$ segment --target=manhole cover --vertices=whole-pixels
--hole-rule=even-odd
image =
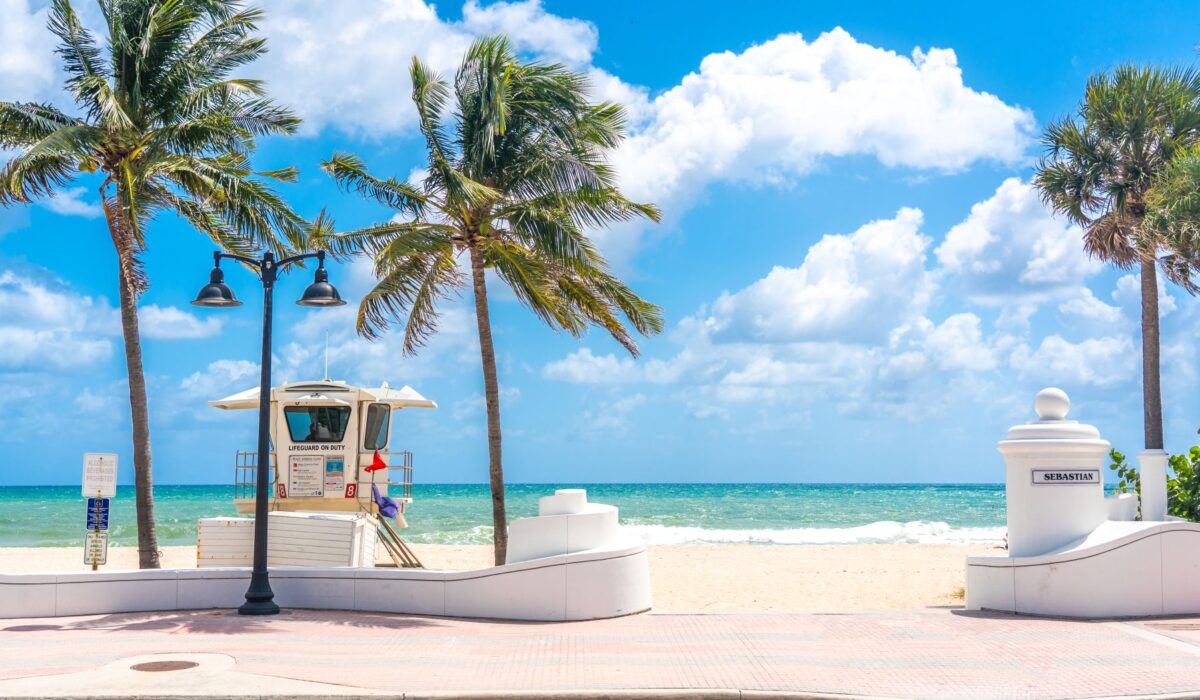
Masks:
[[[199,663],[188,661],[177,661],[160,661],[148,662],[136,664],[130,667],[132,670],[146,672],[162,672],[177,671],[196,667]]]

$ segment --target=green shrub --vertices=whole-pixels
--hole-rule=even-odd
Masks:
[[[1167,480],[1168,514],[1194,522],[1200,522],[1200,446],[1194,446],[1185,454],[1172,455],[1169,459],[1169,470]],[[1139,500],[1138,516],[1140,519],[1141,482],[1140,475],[1136,467],[1128,463],[1124,454],[1114,449],[1109,451],[1110,463],[1109,468],[1115,472],[1119,480],[1114,489],[1118,493],[1137,493]]]
[[[1171,472],[1168,477],[1168,514],[1179,517],[1194,522],[1200,522],[1200,446],[1194,446],[1185,454],[1173,455],[1169,461]]]

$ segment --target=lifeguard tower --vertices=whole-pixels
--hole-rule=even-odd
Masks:
[[[272,389],[270,411],[270,509],[273,564],[286,565],[333,565],[374,566],[375,539],[382,541],[396,566],[419,566],[419,562],[380,513],[380,502],[387,498],[396,506],[395,525],[406,528],[405,509],[412,501],[412,452],[391,449],[393,413],[406,408],[437,408],[436,404],[409,387],[357,387],[327,379],[288,384]],[[198,564],[202,566],[241,565],[251,551],[252,518],[212,518],[199,521]],[[258,454],[253,451],[237,451],[234,468],[234,501],[238,514],[254,514]],[[260,390],[256,387],[208,403],[223,410],[258,409]]]

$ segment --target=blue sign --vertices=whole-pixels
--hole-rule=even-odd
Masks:
[[[87,498],[87,530],[107,530],[109,526],[109,498]]]

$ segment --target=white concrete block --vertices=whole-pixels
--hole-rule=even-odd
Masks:
[[[505,562],[509,564],[563,554],[569,552],[568,519],[575,516],[558,515],[516,519],[509,524],[509,543]]]
[[[501,567],[485,570],[470,578],[447,579],[445,591],[445,614],[450,616],[526,620],[564,620],[566,601],[566,562],[555,558],[554,563],[516,571]]]
[[[354,610],[365,611],[441,616],[445,614],[445,590],[446,582],[443,577],[389,577],[357,577],[354,583],[355,599]]]
[[[558,489],[554,495],[539,498],[539,516],[563,515],[581,512],[587,504],[586,489]]]
[[[215,569],[180,570],[178,577],[178,609],[185,610],[189,609],[236,608],[244,602],[244,595],[250,581],[250,570],[246,568],[223,568]]]
[[[175,610],[178,604],[177,589],[177,571],[170,569],[103,574],[81,573],[59,575],[56,585],[56,614],[60,616],[145,611]]]
[[[998,565],[994,566],[968,561],[966,573],[966,596],[965,605],[968,610],[990,610],[1010,612],[1016,612],[1015,587],[1015,571],[1007,557],[995,557]],[[986,559],[984,557],[973,557],[972,560]]]
[[[566,570],[566,603],[564,613],[565,619],[578,620],[606,618],[646,611],[652,606],[651,586],[646,552],[644,548],[635,553],[589,561],[569,563]]]
[[[1141,489],[1142,521],[1166,521],[1168,504],[1167,489],[1167,474],[1169,454],[1163,450],[1143,450],[1138,455]]]
[[[1163,614],[1171,615],[1200,613],[1200,530],[1189,529],[1165,532],[1161,535],[1163,591]]]
[[[1075,617],[1114,617],[1160,615],[1163,609],[1161,547],[1157,537],[1150,536],[1096,555],[1044,564],[1022,566],[1019,561],[1015,563],[1014,576],[1016,610],[1023,613]]]
[[[1114,521],[1135,521],[1137,518],[1138,506],[1139,505],[1137,495],[1133,493],[1121,493],[1105,497],[1105,503],[1109,520]]]
[[[572,553],[605,546],[617,538],[619,530],[617,508],[608,505],[590,504],[584,512],[568,516],[568,539],[567,548],[563,553]]]
[[[272,570],[270,574],[276,603],[282,607],[325,609],[354,609],[355,581],[352,570],[336,568],[323,569],[313,568],[282,568]]]
[[[35,617],[52,617],[56,615],[56,575],[24,574],[26,575],[0,575],[0,619]]]

